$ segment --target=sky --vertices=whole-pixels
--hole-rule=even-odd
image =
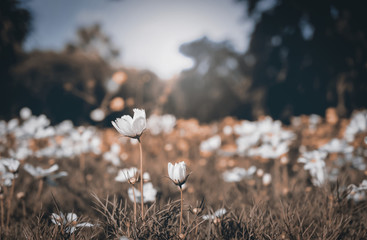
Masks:
[[[89,26],[95,23],[100,23],[103,31],[110,37],[113,43],[120,51],[121,55],[119,61],[122,66],[140,69],[148,69],[154,72],[162,79],[168,79],[178,74],[183,70],[192,66],[192,60],[179,53],[179,45],[198,39],[205,36],[214,41],[222,41],[227,40],[231,41],[235,49],[243,53],[247,48],[252,25],[249,21],[245,21],[245,9],[243,4],[237,3],[233,0],[24,0],[24,5],[28,7],[33,16],[33,30],[25,42],[26,50],[38,49],[49,50],[61,50],[67,42],[75,40],[77,27]]]

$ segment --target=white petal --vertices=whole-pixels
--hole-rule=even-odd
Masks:
[[[134,114],[133,118],[134,120],[141,117],[145,119],[146,119],[146,114],[144,109],[140,109],[134,108],[136,109],[133,109]]]
[[[129,137],[134,137],[134,132],[132,128],[133,119],[130,116],[126,115],[125,115],[120,118],[116,119],[115,124],[113,124],[116,129],[122,134]]]
[[[137,135],[141,135],[144,130],[145,130],[146,126],[146,119],[142,117],[137,117],[139,118],[134,118],[133,125],[133,130],[136,136]]]
[[[77,215],[74,213],[68,213],[66,217],[68,223],[70,223],[77,220]]]
[[[173,171],[174,165],[173,167],[172,163],[169,162],[168,165],[168,173],[169,177],[173,180]]]

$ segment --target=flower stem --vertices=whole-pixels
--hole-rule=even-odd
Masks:
[[[136,199],[135,192],[135,188],[136,187],[132,186],[133,191],[134,203],[134,222],[136,227],[137,218],[136,220]]]
[[[143,174],[143,160],[142,151],[142,147],[140,139],[138,139],[139,143],[140,157],[140,166],[141,182],[140,180],[141,188],[141,214],[143,220],[144,218],[144,205],[143,188],[143,181],[144,183]]]
[[[36,199],[38,201],[40,197],[43,187],[43,180],[44,179],[40,178],[38,189]]]
[[[181,200],[181,206],[180,211],[181,209],[180,216],[180,222],[179,233],[181,234],[182,219],[183,211],[183,191],[181,187],[180,186]]]

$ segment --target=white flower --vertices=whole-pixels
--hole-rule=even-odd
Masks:
[[[322,151],[314,150],[315,151],[308,152],[304,152],[302,157],[298,158],[298,162],[304,163],[304,169],[309,171],[312,178],[312,183],[316,186],[320,186],[324,184],[327,179],[326,165],[324,160],[327,156],[327,153]]]
[[[202,142],[201,142],[200,146],[200,150],[204,152],[211,152],[217,150],[221,145],[221,137],[218,135],[216,135],[212,137]]]
[[[7,166],[8,170],[12,173],[13,173],[17,172],[20,165],[20,162],[17,160],[10,158],[3,158],[5,159],[1,159],[2,164],[6,166]]]
[[[145,110],[141,109],[133,109],[134,113],[134,115],[132,119],[131,116],[127,115],[122,116],[121,118],[117,118],[116,120],[111,122],[118,132],[125,136],[139,139],[139,138],[145,129],[147,124],[146,121],[146,117]]]
[[[94,109],[90,114],[90,118],[94,121],[99,122],[104,120],[105,118],[105,113],[102,109],[98,108],[96,109]]]
[[[32,112],[29,108],[25,107],[21,109],[20,112],[20,116],[22,120],[26,120],[32,116]]]
[[[127,182],[130,178],[135,177],[137,172],[138,172],[138,169],[134,167],[130,167],[132,168],[127,168],[120,170],[119,170],[118,174],[115,178],[115,181],[120,182]]]
[[[52,213],[51,217],[51,221],[56,225],[62,226],[65,228],[65,232],[70,234],[74,232],[77,229],[75,228],[84,227],[93,227],[94,225],[88,222],[82,223],[77,224],[77,215],[74,213],[69,213],[65,216],[61,211],[59,215],[55,213]]]
[[[256,166],[252,166],[247,170],[243,168],[237,167],[236,167],[230,170],[225,171],[222,175],[223,178],[225,182],[240,182],[242,179],[251,177],[256,171]]]
[[[204,215],[201,217],[205,220],[213,219],[218,218],[222,216],[227,213],[226,209],[222,208],[220,209],[219,209],[216,211],[215,212],[213,215],[209,214],[210,215]]]
[[[168,163],[168,170],[169,178],[177,185],[181,187],[186,181],[188,177],[188,176],[186,173],[186,165],[184,161],[177,163],[174,165],[170,163]]]
[[[271,182],[272,181],[272,177],[270,173],[266,173],[263,175],[262,182],[264,186],[268,186]]]
[[[53,173],[59,169],[59,167],[57,164],[53,165],[49,168],[48,169],[44,169],[40,167],[35,167],[30,164],[26,163],[24,166],[24,170],[25,170],[33,176],[39,178],[50,176]]]

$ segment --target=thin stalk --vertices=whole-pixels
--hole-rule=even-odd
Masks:
[[[181,206],[180,211],[181,209],[180,216],[180,221],[179,232],[181,235],[182,222],[183,208],[183,191],[181,187],[180,186],[181,200]]]
[[[10,220],[11,210],[12,200],[14,192],[15,184],[15,179],[13,179],[8,200],[7,218],[6,226],[9,226]]]
[[[144,219],[144,205],[143,188],[143,181],[144,183],[143,174],[143,160],[142,151],[142,147],[140,139],[138,139],[139,143],[140,157],[140,167],[141,179],[140,183],[141,187],[141,214],[143,221]]]
[[[38,189],[36,198],[37,200],[37,202],[40,198],[41,193],[43,188],[43,181],[44,183],[43,178],[40,178]]]
[[[136,201],[135,192],[135,188],[136,187],[132,186],[133,191],[134,203],[134,218],[135,228],[136,226],[137,219],[136,216]]]
[[[40,178],[39,183],[38,189],[36,197],[36,201],[39,201],[40,199],[43,187],[43,182],[44,182],[43,178]],[[34,206],[34,207],[33,211],[36,212],[38,204],[36,203]]]

